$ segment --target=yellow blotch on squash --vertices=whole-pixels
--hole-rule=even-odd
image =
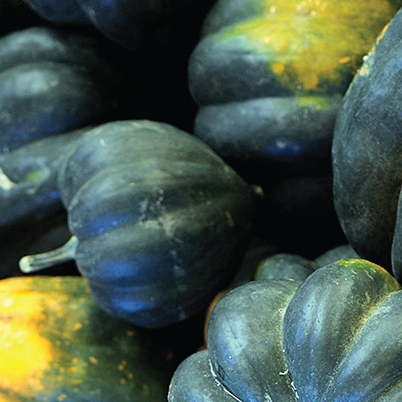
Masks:
[[[329,82],[333,85],[342,84],[345,69],[356,72],[362,63],[363,56],[368,53],[375,39],[385,25],[398,10],[389,2],[381,0],[363,0],[358,2],[319,0],[297,0],[281,1],[253,0],[261,13],[243,21],[226,27],[221,32],[224,41],[237,37],[251,49],[266,58],[268,70],[275,74],[282,85],[297,93],[325,90],[325,85]]]
[[[40,388],[41,386],[40,378],[44,370],[46,370],[53,358],[51,343],[38,333],[38,328],[37,321],[43,319],[43,314],[38,294],[21,292],[5,296],[0,301],[0,343],[1,347],[0,366],[0,387],[3,389],[11,388],[15,391],[19,390],[26,391],[31,387]]]

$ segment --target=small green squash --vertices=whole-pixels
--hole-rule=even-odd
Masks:
[[[205,19],[201,40],[192,53],[189,63],[189,88],[199,108],[195,123],[194,132],[221,155],[236,162],[269,165],[283,164],[289,169],[311,169],[329,161],[332,135],[335,118],[340,106],[342,97],[366,53],[383,27],[394,15],[402,4],[398,1],[368,0],[356,2],[332,0],[314,1],[219,0],[215,4]]]
[[[182,357],[175,344],[164,338],[164,334],[136,328],[116,318],[110,317],[95,305],[91,297],[86,280],[81,277],[34,276],[4,279],[0,283],[0,402],[87,402],[91,401],[102,402],[160,402],[165,401],[168,383],[174,369]]]
[[[402,399],[402,366],[400,356],[402,352],[402,292],[399,284],[386,270],[375,264],[363,259],[345,259],[329,264],[315,271],[303,281],[272,279],[253,281],[232,290],[217,303],[211,314],[208,326],[208,348],[190,356],[179,365],[172,379],[168,398],[169,402],[232,402],[236,401],[305,402],[337,401],[370,402],[396,402]]]
[[[402,246],[400,216],[400,198],[402,166],[401,162],[402,150],[402,141],[401,132],[402,122],[401,111],[402,97],[399,87],[402,75],[400,43],[402,39],[400,28],[402,21],[402,12],[399,11],[378,37],[371,50],[350,86],[344,98],[336,123],[332,148],[332,160],[334,179],[333,185],[335,209],[342,228],[349,242],[362,257],[377,263],[394,273],[398,280],[402,280]]]
[[[26,271],[57,262],[59,257],[75,259],[80,272],[88,279],[94,300],[109,313],[123,318],[136,325],[151,327],[165,326],[187,318],[206,307],[215,294],[229,282],[242,260],[249,238],[261,195],[257,187],[247,183],[210,148],[194,136],[165,123],[131,120],[103,124],[85,133],[76,143],[64,160],[59,172],[58,185],[62,201],[68,212],[68,222],[72,237],[70,242],[56,252],[56,258],[49,254],[24,258],[21,262],[22,270]]]

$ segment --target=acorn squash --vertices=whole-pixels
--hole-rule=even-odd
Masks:
[[[261,260],[255,270],[253,279],[257,280],[266,279],[289,279],[303,281],[316,270],[337,260],[355,258],[361,258],[349,244],[344,244],[328,250],[321,254],[313,260],[300,255],[289,253],[279,253],[273,254]]]
[[[347,259],[336,261],[315,271],[303,281],[271,279],[250,282],[234,289],[221,298],[212,311],[208,325],[208,348],[190,356],[180,364],[172,378],[168,398],[169,402],[267,401],[276,402],[316,402],[320,401],[395,402],[402,399],[402,366],[400,360],[402,349],[402,292],[399,284],[386,270],[375,264],[363,259]]]
[[[118,319],[109,316],[95,305],[90,295],[86,280],[82,277],[33,276],[5,279],[0,282],[0,395],[1,402],[49,402],[53,401],[76,402],[93,401],[100,402],[125,401],[148,402],[165,401],[168,384],[174,369],[182,357],[177,345],[163,333],[152,332],[136,328]]]
[[[120,75],[121,69],[112,60],[108,48],[102,40],[86,35],[72,34],[48,27],[32,27],[0,37],[0,154],[4,154],[29,142],[55,134],[73,130],[91,124],[104,122],[112,118],[116,118],[126,105],[124,101],[126,97],[125,86],[120,84],[125,76]]]
[[[195,121],[194,132],[217,152],[229,160],[254,166],[282,166],[293,171],[316,169],[330,161],[330,149],[335,118],[339,109],[342,97],[366,53],[383,27],[394,15],[402,4],[398,1],[369,0],[356,2],[327,0],[318,2],[312,1],[221,0],[216,2],[205,19],[201,39],[193,51],[189,63],[189,87],[194,100],[200,107]]]
[[[168,124],[150,121],[130,121],[126,120],[103,124],[83,134],[64,160],[59,172],[58,185],[62,201],[68,212],[68,223],[73,236],[66,246],[57,251],[55,260],[50,253],[21,259],[21,269],[26,272],[57,262],[59,257],[75,259],[79,270],[88,279],[94,300],[107,311],[136,325],[150,327],[164,326],[185,319],[206,307],[215,294],[229,282],[241,261],[246,248],[261,194],[257,186],[248,184],[201,140]]]
[[[398,89],[402,73],[400,62],[402,55],[399,45],[402,38],[400,27],[402,20],[402,12],[399,11],[378,37],[371,50],[352,82],[345,96],[336,122],[332,150],[332,160],[334,179],[333,185],[335,209],[341,226],[349,242],[362,257],[377,263],[394,273],[398,280],[402,280],[402,270],[400,224],[400,207],[402,138],[401,134],[402,120],[400,112],[402,97]]]

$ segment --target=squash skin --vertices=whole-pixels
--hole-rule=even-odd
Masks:
[[[9,402],[48,401],[84,402],[95,400],[99,402],[120,401],[131,401],[146,402],[165,401],[169,376],[177,362],[176,347],[163,338],[163,333],[153,333],[133,327],[118,319],[108,316],[94,304],[90,296],[86,280],[81,277],[39,277],[12,278],[0,281],[1,295],[0,334],[2,355],[8,359],[0,364],[0,400]]]
[[[205,144],[193,136],[167,124],[148,121],[121,121],[104,124],[86,133],[64,161],[59,173],[58,184],[62,200],[68,212],[68,220],[71,233],[79,239],[75,257],[79,270],[89,281],[94,300],[107,311],[140,326],[153,327],[165,326],[189,317],[204,308],[220,289],[226,285],[240,263],[246,248],[260,196],[254,187],[244,181]]]
[[[177,369],[170,387],[171,390],[169,394],[169,402],[180,402],[188,400],[192,402],[214,402],[218,401],[225,402],[234,402],[233,396],[226,392],[222,392],[222,386],[216,380],[211,371],[209,358],[207,350],[203,350],[191,355],[182,362]],[[188,381],[188,377],[193,380]],[[191,399],[188,398],[191,394]],[[199,390],[202,392],[197,392]]]
[[[220,396],[224,397],[224,388],[235,396],[230,400],[260,401],[264,400],[313,402],[346,400],[359,402],[396,401],[401,397],[400,379],[402,375],[400,360],[400,335],[390,337],[389,333],[400,334],[400,306],[402,294],[398,283],[387,271],[373,263],[360,259],[348,259],[335,262],[318,269],[303,282],[280,280],[263,280],[251,282],[234,289],[219,301],[212,312],[208,327],[208,357],[220,386]],[[192,382],[191,378],[181,371],[179,367],[171,381],[168,401],[191,401],[209,390],[187,386],[187,394],[182,394],[180,389],[176,389],[175,383]],[[274,292],[278,292],[277,304],[287,296],[280,309],[273,307],[265,302]],[[273,327],[265,323],[272,320],[272,313],[280,316]],[[259,325],[265,328],[261,331],[249,329]],[[285,286],[294,286],[293,290],[280,290]],[[254,314],[247,314],[247,309],[253,309]],[[270,335],[275,332],[276,342]],[[272,368],[279,360],[280,366]],[[210,376],[205,370],[203,375]],[[252,301],[245,301],[251,297]]]
[[[298,281],[303,281],[318,268],[317,264],[313,261],[300,255],[288,253],[277,253],[263,259],[258,265],[255,271],[254,278],[255,280],[268,279],[292,279]]]
[[[68,149],[91,127],[87,127],[69,132],[50,136],[39,140],[30,142],[10,152],[0,155],[0,208],[2,212],[0,218],[0,230],[25,223],[36,222],[52,214],[63,210],[57,185],[57,172]]]
[[[0,127],[1,131],[0,142],[0,154],[6,153],[32,141],[51,135],[73,130],[88,125],[103,122],[109,119],[116,118],[123,109],[122,102],[126,95],[125,89],[119,89],[124,76],[119,74],[122,70],[107,58],[112,55],[106,45],[103,49],[102,42],[94,37],[68,33],[45,27],[34,27],[11,33],[0,38],[0,97],[1,111]]]
[[[192,53],[189,63],[189,87],[193,97],[200,108],[193,131],[224,157],[253,164],[253,159],[269,161],[285,160],[289,166],[300,161],[307,166],[309,161],[317,168],[316,158],[324,154],[327,161],[330,157],[330,149],[334,122],[341,103],[341,99],[361,61],[379,32],[400,7],[401,2],[361,2],[352,5],[348,2],[324,2],[308,4],[299,1],[281,2],[267,2],[260,0],[247,0],[231,1],[221,0],[215,4],[206,18],[202,38]],[[368,19],[363,24],[355,21],[363,16]],[[260,113],[264,120],[254,117]]]
[[[401,277],[401,267],[400,258],[392,256],[399,252],[400,242],[397,238],[399,220],[397,216],[401,184],[401,171],[400,167],[401,151],[400,129],[401,123],[399,111],[402,98],[395,83],[400,81],[401,71],[398,66],[400,57],[399,44],[402,38],[399,28],[402,18],[400,10],[378,37],[371,51],[356,75],[345,96],[336,123],[332,148],[332,163],[334,175],[334,201],[338,219],[349,242],[362,257],[377,263],[392,271],[399,281]]]
[[[1,136],[0,141],[0,153],[3,154],[30,142],[53,134],[65,132],[94,123],[103,119],[105,113],[111,115],[110,111],[114,109],[115,99],[107,88],[102,87],[100,80],[93,71],[82,66],[48,62],[22,64],[0,73],[0,102],[4,116],[12,116],[10,120],[4,117],[0,123]]]
[[[0,71],[22,64],[42,61],[46,60],[61,63],[70,63],[84,65],[106,75],[111,75],[111,68],[116,68],[112,63],[109,56],[112,50],[106,41],[102,40],[98,37],[87,34],[72,33],[66,30],[62,30],[56,27],[38,25],[11,32],[5,35],[0,38]]]

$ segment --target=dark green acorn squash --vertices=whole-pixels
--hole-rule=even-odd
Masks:
[[[204,328],[204,348],[207,344],[207,326],[211,312],[219,300],[232,289],[239,286],[254,280],[268,280],[278,279],[296,281],[303,281],[310,275],[318,269],[335,261],[343,259],[360,258],[349,244],[341,245],[326,251],[313,260],[302,256],[290,253],[272,253],[260,259],[257,264],[249,263],[253,261],[247,261],[247,255],[251,253],[253,247],[251,243],[242,264],[241,268],[232,282],[229,287],[219,292],[212,301],[209,306],[205,315]],[[245,277],[244,273],[248,273],[248,277]],[[248,263],[248,267],[242,267]],[[240,277],[239,273],[243,274]]]
[[[356,70],[360,67],[362,59],[383,27],[393,16],[402,4],[398,1],[369,0],[356,2],[327,0],[318,2],[261,0],[219,0],[215,4],[205,19],[201,40],[192,53],[189,63],[189,87],[193,97],[199,107],[194,129],[196,134],[224,157],[239,162],[268,165],[282,164],[291,169],[310,168],[329,161],[333,126],[342,98]]]
[[[122,100],[126,99],[125,85],[120,85],[125,76],[120,75],[121,69],[112,61],[107,47],[103,41],[94,37],[76,34],[72,34],[48,27],[34,27],[11,33],[0,39],[0,154],[6,153],[27,143],[47,136],[73,130],[91,124],[100,123],[119,116],[119,109],[127,106]]]
[[[94,300],[107,311],[140,326],[153,327],[163,326],[185,319],[206,307],[215,294],[229,282],[243,258],[261,194],[256,187],[247,183],[213,151],[196,137],[167,124],[149,121],[117,121],[101,125],[85,133],[75,144],[59,171],[58,184],[62,200],[68,212],[68,222],[73,237],[67,245],[56,252],[57,256],[75,259],[81,273],[88,279]],[[58,261],[51,254],[24,258],[20,263],[23,271]]]
[[[255,280],[268,279],[291,279],[301,281],[305,279],[317,269],[319,268],[314,261],[300,255],[288,253],[277,253],[263,259],[258,265],[253,276]]]
[[[401,255],[402,245],[400,233],[400,198],[402,167],[401,161],[402,151],[402,139],[401,134],[402,120],[401,113],[402,95],[399,88],[402,77],[401,61],[402,57],[400,46],[402,35],[400,28],[402,21],[402,13],[400,10],[391,22],[378,37],[371,51],[359,70],[345,95],[341,109],[337,118],[332,149],[334,180],[333,186],[335,207],[339,221],[349,242],[362,257],[377,263],[392,271],[398,280],[402,280],[402,262]]]
[[[334,123],[347,87],[379,32],[402,5],[401,1],[370,0],[357,2],[328,0],[317,2],[310,1],[220,0],[215,3],[205,20],[201,38],[191,55],[188,65],[189,89],[198,109],[194,123],[194,133],[209,145],[245,178],[259,184],[267,195],[260,236],[269,224],[270,241],[282,245],[298,245],[290,251],[297,254],[307,251],[312,255],[345,242],[333,205],[332,192],[332,176],[330,152]],[[330,235],[323,236],[324,231]]]
[[[0,283],[0,383],[0,401],[5,402],[93,402],[159,402],[166,401],[167,386],[174,369],[182,358],[182,352],[169,334],[162,332],[152,332],[134,327],[116,318],[110,317],[94,304],[85,279],[81,277],[54,277],[38,276],[3,279]]]
[[[0,156],[0,253],[1,257],[0,278],[21,275],[18,262],[24,255],[29,254],[43,252],[56,247],[69,239],[70,235],[67,225],[66,213],[61,201],[57,183],[57,173],[65,155],[73,144],[89,127],[66,133],[54,135],[35,141],[26,144]],[[56,270],[51,273],[56,274]]]
[[[236,401],[259,402],[329,402],[342,401],[365,402],[396,402],[402,399],[402,366],[400,357],[402,352],[402,293],[398,282],[383,268],[366,260],[358,259],[347,259],[334,262],[315,271],[304,281],[269,279],[250,282],[231,291],[220,300],[212,311],[208,325],[208,348],[190,356],[178,367],[172,379],[168,398],[169,402],[223,402]]]
[[[257,280],[264,279],[289,279],[302,281],[319,268],[341,259],[361,258],[349,244],[345,244],[333,248],[326,251],[314,259],[310,259],[300,255],[289,253],[275,253],[261,260],[254,273],[253,279]]]

